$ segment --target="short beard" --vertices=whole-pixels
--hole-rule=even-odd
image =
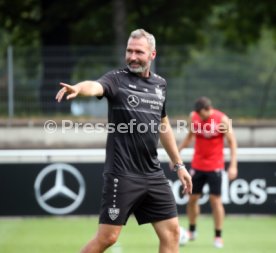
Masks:
[[[128,63],[127,66],[130,72],[137,74],[140,74],[144,72],[150,67],[151,63],[151,61],[145,66],[141,66],[137,68],[132,68]]]

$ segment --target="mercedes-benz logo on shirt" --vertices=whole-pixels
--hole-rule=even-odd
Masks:
[[[129,95],[127,99],[128,103],[131,107],[137,107],[139,104],[139,98],[135,95]]]
[[[79,171],[75,168],[68,164],[59,163],[55,164],[52,164],[44,168],[38,175],[35,181],[34,188],[35,192],[35,196],[38,203],[43,209],[49,213],[54,214],[67,214],[74,211],[79,207],[83,200],[85,195],[85,182],[83,177]]]

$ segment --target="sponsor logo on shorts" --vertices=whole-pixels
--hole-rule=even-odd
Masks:
[[[108,211],[109,216],[112,221],[113,219],[113,221],[117,219],[120,213],[120,209],[118,208],[109,208]]]
[[[108,209],[108,213],[111,220],[113,220],[113,221],[117,219],[120,213],[120,209],[118,208],[116,208],[116,204],[117,200],[116,201],[117,196],[117,192],[119,181],[119,179],[118,178],[114,178],[113,181],[114,182],[113,187],[113,207]]]

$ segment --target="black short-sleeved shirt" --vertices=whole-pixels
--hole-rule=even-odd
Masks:
[[[109,72],[97,80],[104,88],[104,95],[108,100],[108,135],[106,147],[106,152],[105,173],[113,173],[122,175],[143,176],[158,176],[163,174],[163,170],[160,167],[160,163],[157,157],[157,147],[159,139],[159,133],[158,129],[161,122],[161,118],[166,116],[165,102],[166,92],[166,81],[161,77],[151,72],[149,78],[143,78],[131,72],[126,68]]]

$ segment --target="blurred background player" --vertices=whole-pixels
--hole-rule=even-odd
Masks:
[[[236,153],[237,145],[230,120],[224,113],[212,107],[211,100],[206,97],[199,97],[194,104],[194,110],[190,115],[190,127],[187,135],[179,147],[179,151],[189,146],[189,145],[194,137],[195,139],[194,153],[192,161],[190,173],[192,177],[193,187],[193,193],[189,196],[189,200],[187,206],[187,213],[189,220],[189,232],[190,240],[194,240],[197,236],[196,229],[196,219],[200,212],[198,201],[201,196],[203,187],[206,183],[209,185],[210,191],[210,201],[214,222],[215,232],[214,247],[221,248],[224,246],[222,238],[222,232],[224,216],[224,208],[222,203],[221,194],[222,172],[224,168],[224,156],[223,152],[224,146],[224,136],[226,139],[230,149],[231,157],[228,169],[228,176],[231,181],[237,177],[237,164]]]

